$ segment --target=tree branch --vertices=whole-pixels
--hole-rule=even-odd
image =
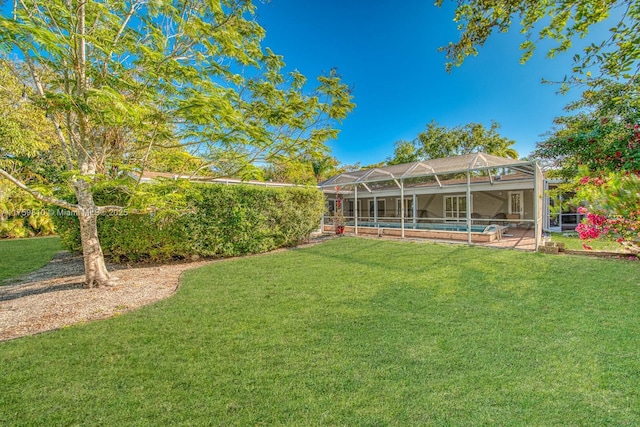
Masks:
[[[46,196],[37,191],[30,188],[25,184],[19,180],[3,169],[0,168],[0,175],[8,180],[19,188],[29,193],[35,198],[40,201],[62,207],[74,212],[78,212],[79,206],[54,197]]]
[[[55,129],[56,135],[64,153],[67,167],[69,170],[73,168],[73,163],[71,157],[70,149],[65,138],[59,123],[53,114],[48,114],[48,118],[52,123]],[[39,97],[44,100],[46,96],[44,88],[38,72],[35,65],[27,51],[23,49],[21,49],[28,67]]]

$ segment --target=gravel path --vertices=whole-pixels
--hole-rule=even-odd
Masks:
[[[129,268],[119,265],[108,265],[109,271],[116,280],[114,286],[110,287],[87,289],[83,288],[84,272],[82,257],[65,252],[59,252],[48,265],[34,272],[10,281],[6,284],[0,287],[0,341],[7,340],[57,329],[69,325],[110,317],[116,314],[123,313],[168,297],[178,289],[181,274],[187,269],[198,267],[214,261],[204,261]]]

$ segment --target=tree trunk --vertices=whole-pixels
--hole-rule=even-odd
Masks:
[[[74,187],[79,207],[78,216],[80,227],[80,233],[86,278],[85,287],[90,288],[94,287],[111,286],[111,279],[106,267],[102,250],[98,238],[97,225],[98,209],[94,202],[93,197],[88,188],[88,183],[82,180],[78,180],[74,183]]]

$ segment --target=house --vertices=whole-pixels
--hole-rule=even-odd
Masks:
[[[429,160],[344,173],[331,178],[319,185],[327,197],[327,214],[323,221],[324,231],[333,231],[336,217],[343,218],[347,231],[352,233],[467,241],[469,244],[494,242],[517,230],[527,232],[533,240],[535,249],[539,247],[543,228],[545,201],[543,196],[545,187],[543,174],[536,161],[523,161],[499,157],[482,153],[473,153],[453,157]]]

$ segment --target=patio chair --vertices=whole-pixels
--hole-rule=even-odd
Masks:
[[[495,214],[492,219],[496,220],[506,220],[507,218],[506,214],[502,212]],[[501,221],[503,222],[499,222],[503,225],[507,225],[509,224],[505,221]]]
[[[497,233],[499,241],[503,236],[512,237],[512,235],[504,233],[506,232],[504,231],[508,231],[508,226],[501,225],[497,224],[489,224],[484,228],[483,233],[484,234]]]

